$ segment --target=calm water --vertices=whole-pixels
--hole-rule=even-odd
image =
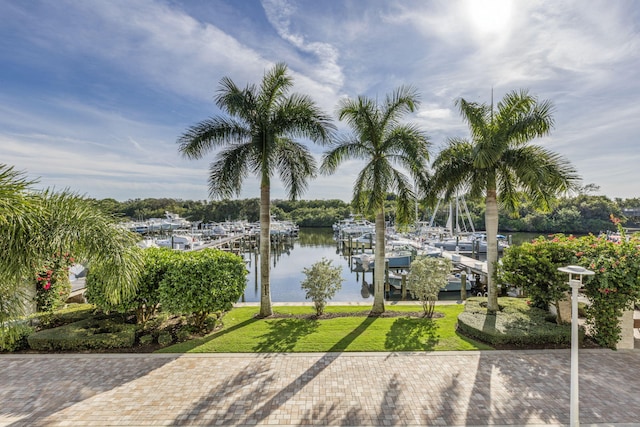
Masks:
[[[273,302],[300,302],[305,300],[304,292],[300,286],[305,277],[302,270],[321,260],[323,257],[332,261],[332,266],[342,266],[342,276],[345,280],[342,284],[342,288],[331,301],[346,302],[373,301],[373,295],[371,295],[367,286],[363,286],[363,274],[350,271],[348,257],[342,256],[338,249],[338,244],[333,238],[333,233],[331,229],[301,229],[299,238],[294,240],[288,245],[272,245],[271,266],[271,296]],[[250,258],[248,282],[243,301],[248,302],[260,302],[259,271],[259,259],[255,253],[244,255]],[[519,244],[539,236],[534,233],[514,233],[513,238],[513,244]],[[457,292],[441,293],[440,299],[455,299]],[[372,272],[366,272],[364,279],[368,284],[373,282]]]
[[[321,260],[323,257],[332,261],[332,266],[342,266],[342,276],[345,280],[342,284],[342,289],[331,299],[338,302],[373,301],[373,296],[369,295],[368,288],[362,286],[362,273],[358,274],[350,271],[348,258],[341,255],[338,249],[338,244],[333,238],[333,233],[331,229],[301,229],[299,238],[292,241],[290,246],[280,245],[281,246],[272,245],[271,266],[271,296],[273,302],[296,302],[305,301],[304,291],[299,286],[305,278],[302,270]],[[248,282],[244,297],[244,302],[258,302],[260,298],[259,275],[259,259],[256,254],[252,253],[244,256],[250,256],[251,262],[249,266]],[[372,273],[368,272],[365,278],[368,282],[372,282]]]

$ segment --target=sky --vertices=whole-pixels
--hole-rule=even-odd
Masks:
[[[554,128],[550,135],[533,141],[568,158],[583,179],[582,183],[599,185],[598,194],[622,198],[640,197],[640,1],[536,0],[523,1],[495,0],[261,0],[76,0],[0,0],[0,163],[10,165],[37,181],[36,188],[68,189],[91,198],[124,200],[146,198],[208,199],[208,168],[216,152],[196,161],[181,157],[176,139],[192,125],[222,113],[213,101],[222,77],[229,77],[241,87],[259,82],[266,71],[279,61],[287,64],[295,83],[294,91],[311,96],[324,111],[334,117],[339,99],[362,95],[381,100],[400,85],[411,85],[419,91],[421,100],[418,110],[404,119],[420,126],[431,139],[433,159],[449,138],[470,136],[454,104],[459,99],[490,104],[492,88],[495,101],[511,90],[528,89],[531,94],[554,103]],[[349,161],[342,164],[334,175],[315,177],[302,199],[351,199],[353,182],[363,163]],[[259,197],[259,181],[253,176],[244,181],[240,198]],[[272,180],[272,198],[287,198],[278,178]],[[326,148],[303,140],[319,162]],[[339,133],[349,132],[345,124],[336,121]]]

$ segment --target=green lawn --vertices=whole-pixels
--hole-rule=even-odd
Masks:
[[[436,305],[436,312],[444,314],[442,318],[430,319],[405,316],[379,318],[366,316],[369,307],[337,306],[328,306],[325,312],[362,312],[363,316],[351,317],[342,317],[319,320],[292,318],[279,318],[259,319],[253,318],[258,311],[257,307],[235,308],[224,316],[224,328],[203,338],[177,344],[160,350],[160,352],[178,353],[189,352],[199,353],[212,352],[334,352],[349,351],[353,352],[376,351],[450,351],[491,349],[491,347],[459,335],[455,330],[457,317],[464,309],[464,305]],[[313,308],[308,306],[294,306],[292,307],[274,307],[275,313],[290,314],[313,313]],[[388,310],[408,312],[422,309],[414,305],[388,307]]]

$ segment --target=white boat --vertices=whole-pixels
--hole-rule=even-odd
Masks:
[[[193,236],[185,235],[174,235],[168,238],[156,240],[156,244],[160,247],[167,247],[175,249],[192,249],[195,245],[195,240]]]
[[[147,220],[137,221],[127,223],[126,226],[129,230],[142,234],[151,233],[170,232],[179,229],[188,229],[192,226],[191,222],[183,218],[176,214],[165,211],[165,218],[151,218]]]
[[[447,279],[447,285],[440,292],[459,292],[461,289],[461,283],[460,274],[451,274]],[[402,275],[408,275],[408,272],[389,272],[389,285],[397,290],[401,290],[402,280]],[[467,276],[466,285],[466,290],[471,291],[474,287],[475,283],[473,277],[474,276]],[[407,284],[407,291],[409,290]]]
[[[369,232],[361,235],[357,237],[350,237],[342,240],[344,247],[358,249],[364,248],[367,249],[371,249],[374,247],[376,238],[375,232]]]
[[[385,262],[388,263],[388,267],[394,269],[405,268],[409,268],[414,256],[414,252],[407,250],[396,250],[385,253]],[[373,270],[375,267],[375,255],[370,252],[365,254],[354,255],[351,257],[352,263],[352,268],[356,270],[367,271]]]
[[[339,221],[333,224],[334,233],[342,235],[343,237],[354,236],[359,236],[366,233],[375,233],[375,224],[357,215],[352,214],[347,218]]]

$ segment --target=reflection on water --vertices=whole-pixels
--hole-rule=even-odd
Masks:
[[[297,302],[306,301],[304,293],[300,286],[305,277],[302,270],[321,260],[323,257],[332,261],[332,266],[341,266],[344,280],[342,288],[331,300],[341,302],[374,301],[367,286],[363,285],[363,273],[352,273],[349,268],[349,259],[341,255],[331,229],[301,229],[298,238],[287,244],[272,245],[271,264],[271,296],[273,302]],[[243,301],[248,302],[259,302],[260,298],[259,271],[259,256],[255,253],[248,253],[244,255],[250,259],[248,282]],[[368,283],[372,282],[372,272],[367,272],[364,279]]]
[[[299,302],[306,301],[304,293],[300,286],[305,277],[302,270],[321,260],[323,257],[332,261],[332,265],[342,267],[342,277],[345,279],[340,290],[331,301],[340,302],[351,302],[368,301],[373,302],[373,297],[368,286],[373,280],[373,272],[361,273],[351,272],[349,268],[349,258],[341,255],[338,244],[333,238],[333,233],[331,229],[308,229],[301,229],[298,238],[289,242],[272,245],[271,264],[271,296],[273,302]],[[255,251],[244,255],[251,261],[248,267],[250,273],[247,279],[248,283],[242,302],[259,302],[260,298],[259,273],[259,256]],[[539,236],[534,233],[513,233],[513,244],[519,244]],[[457,299],[460,294],[456,292],[441,292],[438,299]]]

